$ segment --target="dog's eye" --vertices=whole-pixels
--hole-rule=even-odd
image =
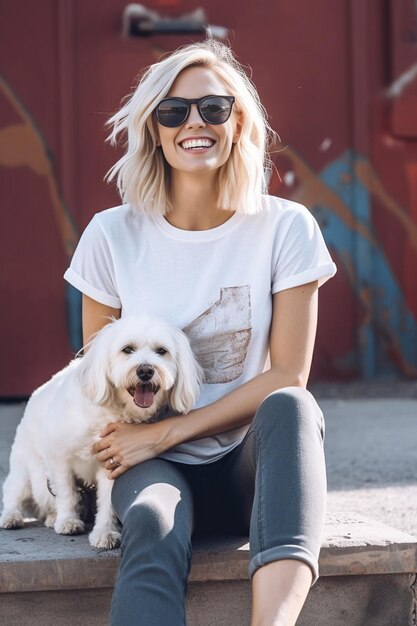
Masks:
[[[163,355],[167,354],[168,350],[163,347],[161,347],[163,346],[159,347],[155,350],[156,354],[163,356]]]
[[[122,350],[123,353],[128,354],[132,354],[136,351],[135,350],[133,346],[125,346]]]

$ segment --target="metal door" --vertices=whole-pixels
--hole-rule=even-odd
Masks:
[[[185,0],[152,0],[145,4],[163,19],[188,21],[187,14],[200,6],[208,23],[228,29],[228,37],[239,59],[250,67],[272,125],[282,137],[273,157],[280,173],[271,178],[271,191],[305,203],[317,218],[340,271],[321,292],[319,329],[312,375],[314,379],[343,379],[389,375],[417,376],[417,299],[415,281],[417,238],[415,79],[410,80],[397,96],[398,81],[417,63],[415,0],[401,0],[389,3],[318,0],[312,3],[307,0],[227,3],[217,0],[198,4]],[[141,69],[177,46],[204,38],[201,34],[159,33],[145,37],[122,35],[125,4],[119,0],[46,0],[37,4],[26,0],[3,7],[0,29],[1,81],[0,108],[0,182],[3,191],[1,241],[2,337],[2,368],[0,396],[25,395],[68,360],[76,346],[80,325],[78,296],[65,285],[62,276],[78,237],[95,212],[119,203],[116,192],[103,183],[104,174],[119,155],[105,143],[104,122],[131,89],[133,79]]]

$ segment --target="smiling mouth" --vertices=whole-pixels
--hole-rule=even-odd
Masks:
[[[128,388],[128,390],[132,397],[136,405],[141,408],[149,408],[153,404],[155,395],[157,394],[160,388],[152,383],[144,383],[138,382],[135,387]]]
[[[185,150],[191,150],[189,151],[211,148],[216,142],[213,140],[206,138],[202,139],[191,139],[182,141],[179,145]]]

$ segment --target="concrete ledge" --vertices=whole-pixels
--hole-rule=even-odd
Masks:
[[[118,567],[120,555],[119,550],[94,550],[90,546],[86,535],[73,537],[59,536],[53,530],[44,528],[35,523],[28,523],[22,530],[0,530],[0,593],[109,588],[113,587]],[[335,515],[329,517],[326,526],[325,538],[320,557],[320,577],[385,574],[409,574],[417,572],[417,538],[372,520],[354,515]],[[249,557],[249,545],[246,538],[213,538],[195,541],[190,583],[246,580]]]
[[[321,578],[311,591],[296,626],[333,626],[341,624],[352,626],[415,626],[416,599],[417,539],[380,523],[354,515],[329,516],[320,560]],[[65,537],[32,523],[18,531],[0,531],[0,623],[6,626],[41,624],[45,626],[104,626],[108,624],[112,591],[120,556],[119,551],[95,551],[89,546],[87,536]],[[192,626],[249,626],[251,610],[251,591],[247,573],[249,550],[247,538],[213,538],[195,541],[192,568],[187,599],[187,623]]]

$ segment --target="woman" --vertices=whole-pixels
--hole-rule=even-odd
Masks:
[[[121,565],[112,603],[112,626],[179,626],[185,623],[184,599],[190,563],[191,535],[194,530],[225,530],[241,533],[250,531],[251,558],[249,570],[253,592],[252,626],[294,625],[310,586],[318,577],[318,556],[325,512],[325,470],[322,445],[323,416],[306,387],[316,331],[318,286],[336,272],[312,214],[298,204],[265,195],[266,144],[270,133],[256,90],[226,46],[212,41],[183,47],[147,70],[129,101],[111,118],[113,142],[126,131],[128,140],[126,153],[110,171],[109,178],[116,178],[125,205],[96,214],[83,235],[65,278],[83,292],[83,328],[85,342],[108,321],[107,317],[147,312],[184,329],[205,372],[205,383],[194,411],[151,424],[109,424],[93,451],[114,480],[113,505],[123,526]],[[271,366],[263,372],[268,351]]]

